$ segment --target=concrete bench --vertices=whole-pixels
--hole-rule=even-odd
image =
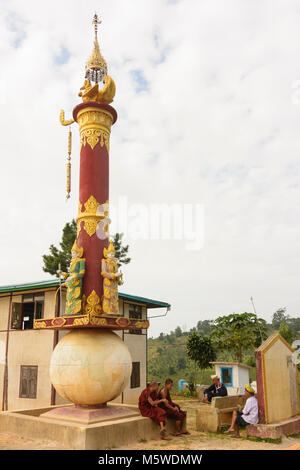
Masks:
[[[213,398],[210,404],[204,403],[200,403],[199,407],[196,411],[196,429],[200,431],[205,431],[216,432],[221,431],[222,427],[226,425],[230,425],[232,418],[232,412],[235,410],[241,409],[244,407],[246,399],[244,395],[237,395],[235,396],[217,397]]]

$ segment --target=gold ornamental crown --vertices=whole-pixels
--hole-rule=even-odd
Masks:
[[[76,239],[72,247],[71,251],[72,255],[74,251],[76,254],[76,258],[82,258],[83,254],[83,247],[78,247],[77,240],[78,239]]]
[[[85,66],[86,74],[86,78],[96,83],[100,81],[104,82],[105,77],[107,74],[107,64],[100,51],[97,35],[98,29],[98,25],[101,24],[96,13],[95,13],[92,24],[94,25],[95,35],[94,44],[94,48],[91,55],[87,61]]]
[[[107,258],[110,253],[115,253],[115,249],[113,244],[112,241],[110,241],[109,246],[110,247],[106,248],[104,246],[103,254],[104,252],[104,257]]]

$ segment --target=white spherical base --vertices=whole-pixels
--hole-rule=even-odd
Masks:
[[[95,405],[104,404],[120,395],[128,383],[131,374],[132,364],[130,353],[127,347],[118,335],[109,330],[97,329],[76,329],[67,334],[59,341],[52,354],[50,366],[50,379],[57,392],[66,400],[79,405]]]

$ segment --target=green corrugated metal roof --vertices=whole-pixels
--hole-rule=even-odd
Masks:
[[[45,281],[35,282],[5,286],[0,286],[0,293],[6,293],[22,291],[37,289],[41,289],[53,287],[59,287],[59,280],[54,279]],[[125,300],[138,302],[146,304],[148,308],[155,308],[170,307],[170,304],[165,302],[155,300],[143,297],[132,295],[127,294],[119,292],[119,297]]]

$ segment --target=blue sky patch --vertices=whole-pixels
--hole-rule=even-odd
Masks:
[[[138,93],[144,91],[148,91],[149,87],[149,83],[146,79],[144,75],[142,70],[138,69],[131,71],[131,74],[133,79],[135,83],[135,91]]]
[[[69,59],[71,54],[70,53],[68,49],[63,46],[61,46],[60,55],[56,56],[55,59],[54,58],[56,64],[61,65],[62,65],[68,62]]]
[[[24,22],[13,12],[9,12],[7,16],[6,17],[6,22],[9,30],[13,32],[14,33],[13,46],[13,47],[17,49],[21,45],[23,41],[26,37],[26,34],[24,26]]]

